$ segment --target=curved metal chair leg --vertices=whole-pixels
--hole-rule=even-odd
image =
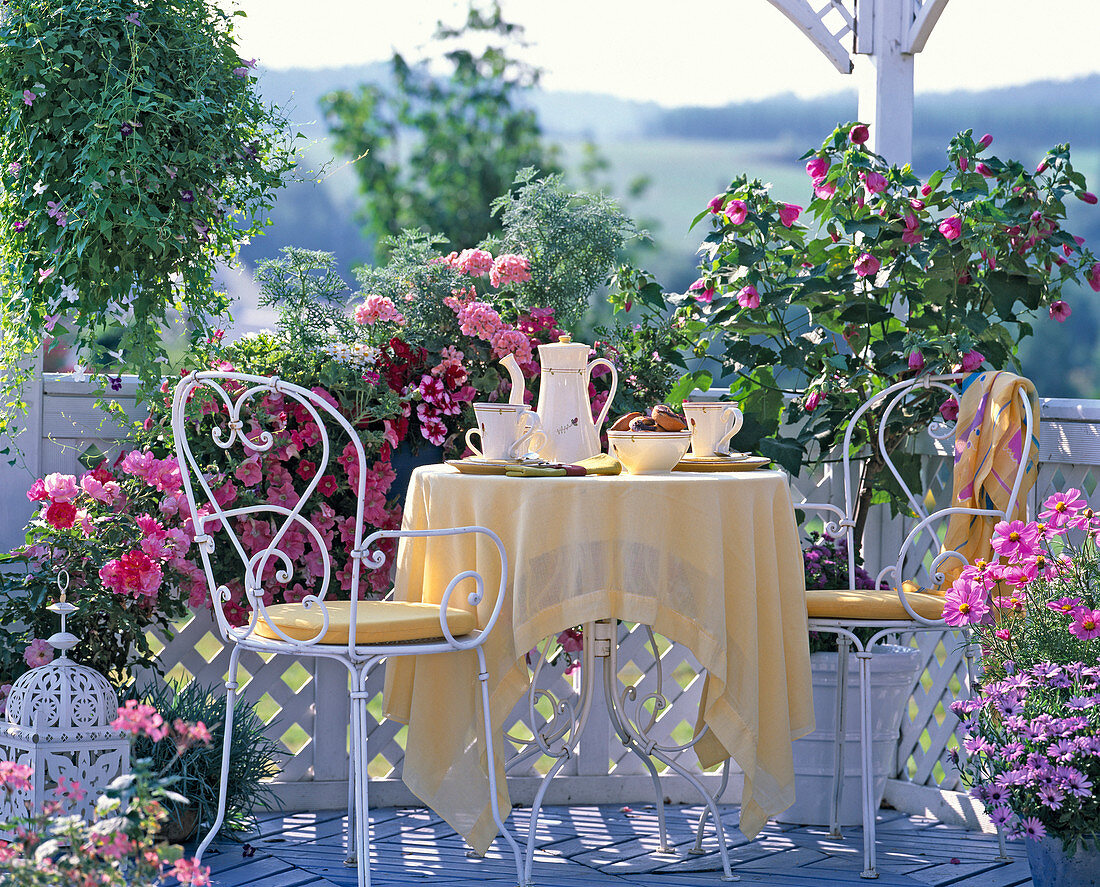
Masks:
[[[843,635],[838,635],[837,678],[834,750],[832,795],[830,809],[829,836],[838,839],[843,838],[839,824],[839,815],[842,798],[844,778],[844,748],[846,736],[847,678],[850,643],[848,638]]]
[[[876,811],[874,807],[874,785],[872,765],[872,738],[870,700],[870,675],[871,653],[866,651],[856,653],[859,663],[859,670],[861,705],[861,768],[862,772],[864,869],[861,873],[861,878],[874,879],[878,877],[876,869]]]
[[[476,649],[479,667],[478,679],[480,684],[483,712],[483,726],[486,745],[487,766],[489,782],[490,806],[494,821],[503,837],[512,850],[520,887],[528,887],[529,877],[525,879],[524,860],[519,844],[504,823],[500,813],[497,795],[496,769],[493,733],[488,686],[488,675],[483,648],[479,646]]]
[[[194,854],[196,866],[201,860],[202,856],[220,829],[224,821],[227,798],[227,791],[235,707],[238,685],[236,679],[241,648],[234,644],[230,657],[226,683],[226,704],[217,815],[213,824]]]

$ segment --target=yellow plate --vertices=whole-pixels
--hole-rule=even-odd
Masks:
[[[491,460],[479,458],[468,458],[455,460],[446,460],[445,464],[454,467],[461,473],[479,475],[504,475],[508,468],[518,466],[518,462],[503,460]]]
[[[747,471],[765,467],[771,464],[771,460],[763,457],[742,454],[736,457],[705,457],[701,458],[685,457],[674,467],[674,471],[712,472]]]

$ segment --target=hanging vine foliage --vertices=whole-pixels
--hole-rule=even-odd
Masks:
[[[229,302],[211,283],[216,261],[233,257],[242,240],[257,232],[293,160],[284,117],[258,96],[252,62],[239,58],[233,27],[235,15],[206,0],[9,0],[0,28],[0,316],[3,331],[0,367],[6,367],[0,399],[0,423],[7,424],[20,405],[21,365],[40,348],[45,334],[75,332],[81,362],[101,366],[106,358],[96,339],[112,332],[118,340],[113,359],[151,384],[165,373],[162,335],[170,308],[184,311],[194,336],[202,337]]]

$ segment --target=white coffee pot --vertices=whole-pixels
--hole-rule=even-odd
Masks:
[[[611,361],[601,358],[589,362],[590,346],[580,343],[573,343],[570,336],[562,335],[557,343],[540,345],[538,350],[541,367],[540,386],[537,409],[547,441],[537,452],[541,457],[550,461],[570,464],[601,453],[600,430],[607,416],[617,389],[617,372]],[[592,368],[602,364],[611,371],[611,387],[606,401],[596,421],[592,420],[592,406],[589,394],[589,384]],[[522,404],[525,390],[523,376],[513,355],[508,354],[500,362],[509,372],[512,386],[509,402]]]

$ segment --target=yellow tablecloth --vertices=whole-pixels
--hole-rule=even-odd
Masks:
[[[498,759],[504,747],[499,728],[528,686],[524,656],[541,639],[572,626],[607,617],[649,624],[660,634],[687,646],[709,673],[700,717],[711,729],[696,748],[703,766],[711,766],[730,754],[745,772],[740,827],[749,838],[794,800],[791,741],[814,729],[802,562],[786,479],[778,472],[690,473],[640,477],[524,478],[462,475],[447,466],[428,466],[414,471],[406,502],[403,528],[418,530],[478,524],[501,536],[509,556],[509,592],[498,623],[485,644]],[[497,832],[488,808],[487,770],[479,736],[481,718],[474,652],[396,659],[386,665],[385,715],[409,724],[403,778],[409,788],[479,850],[486,849]],[[485,575],[487,594],[480,615],[487,615],[500,578],[493,547],[468,536],[402,540],[397,563],[396,598],[439,601],[449,580],[460,570],[476,569]],[[497,771],[501,809],[510,810],[503,772]]]

